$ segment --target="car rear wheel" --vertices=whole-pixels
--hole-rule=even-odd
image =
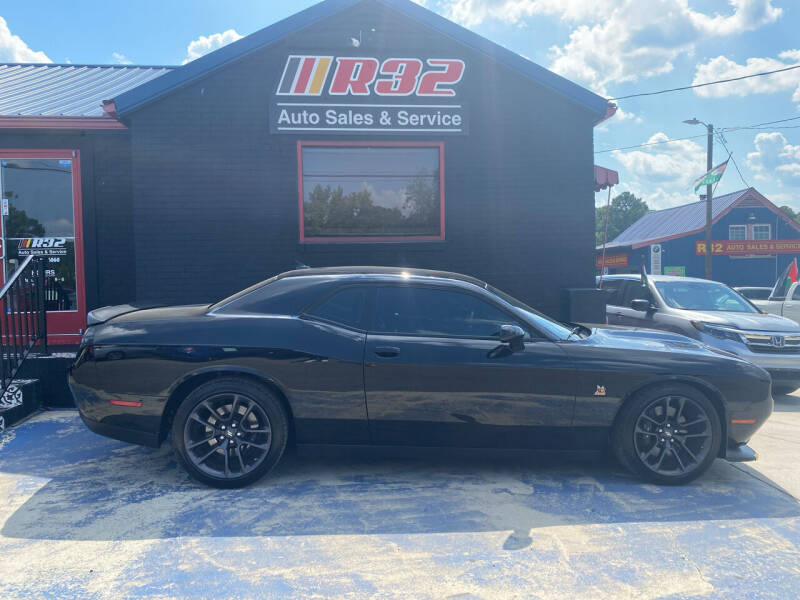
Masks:
[[[172,440],[177,456],[192,477],[213,487],[232,488],[245,486],[264,476],[281,459],[288,437],[288,419],[280,401],[267,387],[254,381],[232,377],[211,380],[193,390],[178,407],[172,427]]]
[[[645,480],[661,484],[682,484],[693,480],[706,471],[718,455],[721,442],[722,429],[718,413],[707,397],[693,387],[681,384],[671,384],[645,390],[629,400],[622,409],[612,436],[613,448],[621,464]]]

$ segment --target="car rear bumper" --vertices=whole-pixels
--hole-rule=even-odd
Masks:
[[[83,413],[79,413],[84,423],[91,431],[100,435],[121,441],[134,444],[153,447],[157,447],[161,444],[157,433],[138,431],[92,420],[86,417]]]
[[[111,395],[104,392],[95,382],[89,383],[81,372],[76,376],[74,366],[69,375],[69,387],[82,420],[91,431],[120,441],[154,447],[159,447],[161,440],[161,425],[166,399],[161,397],[154,397]]]

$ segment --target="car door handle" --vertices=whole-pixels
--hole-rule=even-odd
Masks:
[[[384,346],[376,347],[374,351],[376,355],[383,357],[395,357],[399,355],[400,351],[399,347]]]

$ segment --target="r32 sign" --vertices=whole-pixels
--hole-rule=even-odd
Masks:
[[[278,96],[321,96],[325,90],[330,96],[368,96],[373,93],[378,96],[452,97],[456,95],[454,85],[461,81],[465,67],[463,60],[430,58],[425,61],[415,58],[388,58],[382,61],[371,57],[337,57],[327,56],[309,56],[291,55],[287,59],[277,92]],[[325,85],[332,67],[334,72],[326,89]]]

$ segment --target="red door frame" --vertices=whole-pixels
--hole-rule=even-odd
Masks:
[[[73,149],[0,148],[0,159],[20,158],[67,159],[72,160],[73,210],[76,282],[76,296],[77,310],[73,312],[57,312],[48,314],[48,345],[65,345],[78,344],[86,327],[86,313],[83,238],[82,218],[81,171],[80,150]],[[4,280],[4,270],[0,270],[0,280]]]

